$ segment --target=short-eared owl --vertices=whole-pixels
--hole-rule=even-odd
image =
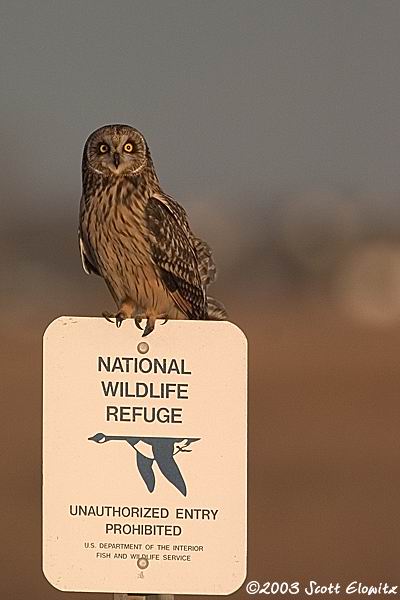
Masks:
[[[216,270],[209,246],[192,233],[184,209],[161,189],[145,139],[139,131],[129,126],[116,124],[102,127],[91,134],[84,147],[82,165],[82,181],[83,188],[80,209],[79,238],[83,268],[88,273],[94,273],[103,277],[117,305],[116,314],[103,313],[108,319],[115,316],[117,327],[127,318],[134,318],[139,328],[142,319],[146,319],[145,336],[153,330],[156,319],[225,319],[226,315],[223,305],[207,296],[206,289],[215,279]]]

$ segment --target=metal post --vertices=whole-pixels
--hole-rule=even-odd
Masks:
[[[130,594],[114,594],[114,600],[174,600],[174,594],[148,594],[144,595]]]

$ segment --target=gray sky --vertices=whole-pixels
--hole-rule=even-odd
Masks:
[[[14,211],[55,207],[75,211],[80,190],[80,153],[86,137],[94,128],[109,122],[125,122],[140,128],[148,139],[164,189],[184,203],[203,196],[225,199],[256,196],[265,199],[272,192],[322,187],[397,194],[400,189],[400,67],[400,2],[360,0],[303,1],[299,0],[141,1],[2,1],[0,5],[1,137],[3,145],[1,186],[7,206]]]

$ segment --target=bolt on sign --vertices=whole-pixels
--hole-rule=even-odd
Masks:
[[[178,321],[158,322],[155,332],[143,339],[132,321],[125,321],[120,329],[103,319],[93,318],[60,317],[51,323],[44,334],[43,484],[43,570],[48,581],[59,590],[74,591],[191,594],[229,594],[241,587],[246,575],[246,467],[247,341],[240,329],[228,322]]]

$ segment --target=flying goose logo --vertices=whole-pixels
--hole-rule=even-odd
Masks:
[[[100,444],[113,440],[122,441],[126,441],[134,450],[136,454],[136,462],[138,470],[149,492],[153,492],[155,488],[155,476],[153,468],[154,461],[166,479],[183,495],[187,496],[187,489],[183,477],[174,457],[181,452],[191,452],[190,445],[202,438],[168,438],[122,436],[112,435],[106,435],[102,433],[97,433],[87,439]]]

